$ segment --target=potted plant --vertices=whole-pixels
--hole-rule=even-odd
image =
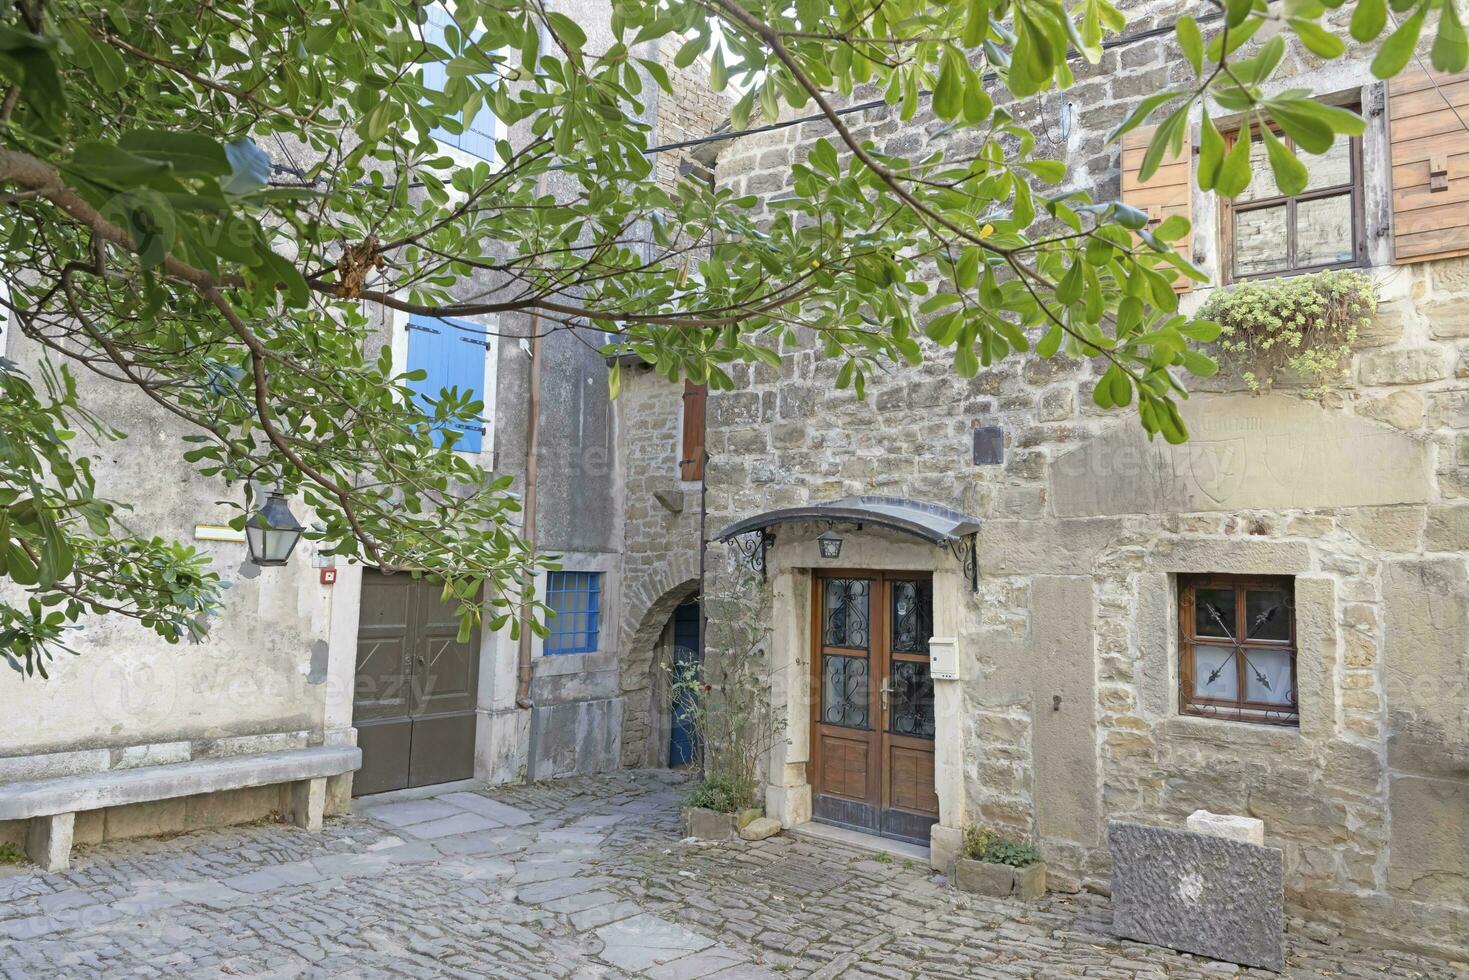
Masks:
[[[779,832],[779,821],[763,819],[761,766],[782,732],[781,713],[770,705],[771,674],[759,627],[739,625],[712,633],[708,639],[711,656],[667,665],[673,701],[692,727],[704,777],[693,787],[683,812],[685,836],[723,841],[738,835],[747,840],[760,840]],[[751,615],[740,622],[756,624],[761,619]]]
[[[956,862],[955,883],[960,890],[995,897],[1014,897],[1028,901],[1039,897],[1046,891],[1046,867],[1035,847],[1004,836],[986,827],[972,825],[965,829],[961,853]]]
[[[693,786],[683,813],[684,836],[709,840],[724,840],[732,838],[746,825],[761,815],[761,811],[749,805],[751,794],[748,788],[741,786],[740,781],[728,775],[711,773]]]

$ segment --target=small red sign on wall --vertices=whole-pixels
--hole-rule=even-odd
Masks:
[[[333,568],[320,568],[320,585],[335,585],[337,578],[337,569]]]

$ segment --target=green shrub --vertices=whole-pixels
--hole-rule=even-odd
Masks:
[[[750,805],[752,798],[751,788],[731,776],[720,774],[711,774],[695,785],[691,791],[688,800],[690,806],[699,807],[726,813],[734,813]]]
[[[13,842],[7,842],[0,845],[0,865],[16,865],[21,863],[23,859],[22,851]]]
[[[964,830],[962,852],[965,858],[997,864],[1003,864],[1018,868],[1037,863],[1041,860],[1039,852],[1030,845],[1010,839],[989,828],[978,825],[971,825]]]
[[[1214,292],[1199,309],[1197,318],[1213,321],[1222,328],[1215,346],[1221,362],[1236,369],[1253,392],[1269,387],[1282,369],[1294,372],[1306,382],[1308,394],[1319,396],[1345,376],[1358,331],[1369,326],[1376,312],[1376,297],[1370,277],[1356,270],[1335,270],[1281,278],[1242,282]]]

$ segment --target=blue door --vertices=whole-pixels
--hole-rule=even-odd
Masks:
[[[686,665],[700,663],[702,658],[699,639],[700,609],[699,602],[691,601],[678,606],[673,617],[673,657],[675,676],[683,676]],[[684,696],[676,694],[672,704],[669,751],[669,767],[680,767],[692,763],[695,757],[696,739],[692,715]]]

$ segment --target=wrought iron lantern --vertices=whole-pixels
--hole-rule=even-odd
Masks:
[[[830,530],[828,530],[817,537],[821,557],[825,559],[835,559],[839,557],[843,541],[842,537]]]
[[[264,505],[246,522],[245,531],[251,561],[258,566],[273,567],[285,566],[304,529],[291,511],[283,494],[278,491],[269,491]]]

